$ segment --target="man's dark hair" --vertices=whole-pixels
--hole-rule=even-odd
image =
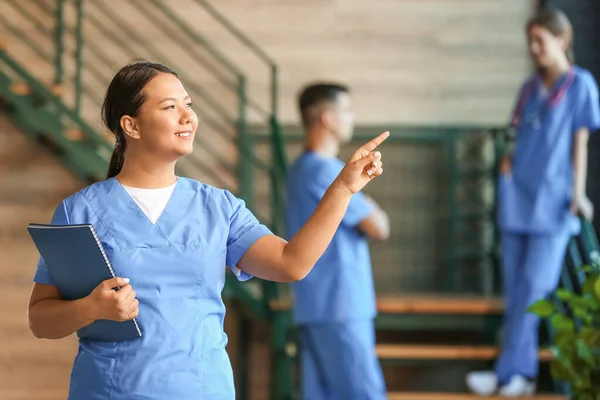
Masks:
[[[349,88],[341,84],[329,83],[315,83],[307,86],[302,90],[298,98],[298,104],[303,124],[304,124],[305,128],[310,128],[316,122],[315,113],[310,111],[315,107],[317,107],[326,102],[335,102],[340,94],[349,92]]]

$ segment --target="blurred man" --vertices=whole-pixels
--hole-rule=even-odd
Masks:
[[[375,352],[374,318],[376,314],[376,302],[367,237],[385,241],[389,234],[389,221],[386,213],[374,202],[359,192],[353,196],[343,220],[329,247],[308,276],[294,285],[294,317],[299,326],[302,355],[302,398],[306,400],[319,400],[386,399],[387,395],[380,365]],[[341,146],[351,140],[354,126],[354,116],[347,87],[324,83],[307,86],[299,95],[299,108],[305,131],[304,151],[289,170],[287,183],[286,236],[291,238],[313,213],[324,193],[345,165],[337,157]]]

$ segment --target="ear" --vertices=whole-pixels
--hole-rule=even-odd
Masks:
[[[324,126],[327,130],[331,130],[332,125],[335,125],[334,116],[330,109],[323,109],[319,117],[320,122],[322,126]]]
[[[139,129],[135,119],[127,115],[123,115],[120,120],[120,125],[126,135],[130,138],[138,140],[140,138]]]

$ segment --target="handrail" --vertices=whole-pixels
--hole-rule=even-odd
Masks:
[[[214,8],[208,2],[204,0],[193,0],[202,6],[220,23],[236,37],[241,41],[249,48],[255,52],[261,59],[271,66],[275,66],[276,65],[274,61],[257,45],[246,35],[237,28],[228,20]]]
[[[10,57],[4,52],[0,50],[0,59],[21,76],[32,89],[38,93],[54,106],[57,110],[65,115],[74,122],[81,128],[82,132],[89,141],[89,143],[103,148],[112,150],[112,148],[108,142],[93,129],[78,115],[70,108],[64,104],[61,100],[52,94],[45,86],[40,83],[24,68]]]
[[[151,0],[156,7],[170,20],[176,25],[189,37],[205,48],[210,49],[211,54],[216,51],[203,36],[196,32],[183,20],[175,14],[160,0]],[[253,100],[247,96],[246,100],[246,104],[262,115],[263,118],[268,118],[269,113]],[[237,67],[234,69],[229,70],[234,73],[235,77],[238,82],[242,79],[248,79]],[[235,93],[238,89],[235,83],[230,85],[226,85],[226,87]],[[226,60],[227,64],[233,63],[227,58],[219,53],[218,53],[222,59]],[[160,26],[165,27],[164,25],[160,25],[156,19],[153,21]],[[140,6],[140,10],[144,9]]]
[[[163,14],[173,21],[175,21],[184,31],[188,35],[208,50],[208,52],[212,55],[228,69],[235,74],[236,80],[243,76],[243,74],[229,59],[219,52],[217,52],[209,42],[200,35],[192,30],[185,24],[160,0],[150,0],[156,7],[160,9]]]
[[[136,32],[128,28],[128,22],[115,12],[104,4],[102,1],[89,2],[99,9],[126,32],[128,36],[134,40],[154,57],[158,59],[168,59],[168,57],[163,53],[148,45],[146,41],[139,36]],[[207,104],[213,108],[213,110],[232,121],[235,119],[213,96],[199,86],[194,84],[192,79],[182,74],[182,78],[186,81],[189,81],[188,86],[194,89],[202,98],[206,100]]]
[[[251,50],[260,58],[267,63],[271,70],[271,114],[276,118],[278,110],[277,111],[278,79],[278,69],[276,63],[257,45],[246,35],[238,29],[225,17],[220,13],[205,0],[193,0],[200,5],[222,25]]]
[[[176,36],[175,32],[170,25],[162,23],[159,19],[155,16],[145,7],[140,4],[139,11],[145,15],[148,19],[152,21],[155,26],[166,34],[172,36]],[[222,75],[222,71],[213,67],[210,63],[206,63],[205,67],[222,83],[227,87],[231,88],[235,88],[235,82],[229,81]],[[205,61],[198,51],[196,47],[192,47],[188,49],[189,54],[194,56],[195,59],[201,64],[205,64]],[[149,0],[143,0],[146,2]],[[157,4],[154,2],[155,6]]]

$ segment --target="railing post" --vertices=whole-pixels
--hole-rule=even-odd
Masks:
[[[55,13],[55,71],[54,84],[57,86],[63,83],[64,68],[63,67],[63,58],[62,60],[64,49],[64,19],[63,15],[64,7],[64,0],[57,0]]]
[[[238,133],[238,168],[239,190],[239,196],[244,199],[248,208],[252,209],[253,204],[252,187],[252,166],[250,156],[252,150],[250,147],[250,137],[247,131],[247,100],[246,81],[245,77],[240,75],[238,78],[238,119],[237,123]]]
[[[76,68],[74,88],[75,92],[75,112],[80,116],[82,93],[82,81],[83,59],[83,17],[84,19],[83,10],[83,0],[76,0],[76,47],[75,52]]]
[[[277,119],[278,109],[278,70],[276,64],[271,64],[271,114],[272,118]]]

